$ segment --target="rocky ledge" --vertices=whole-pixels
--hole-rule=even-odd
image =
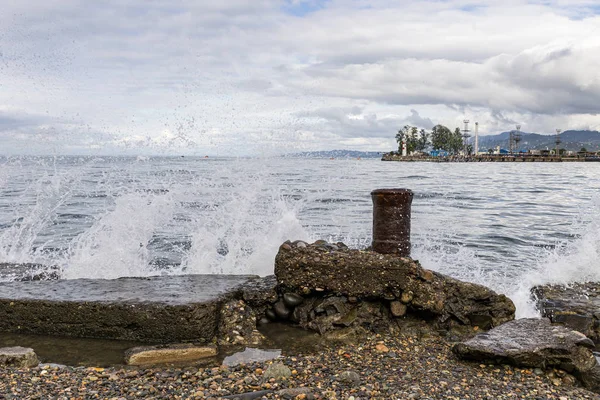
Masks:
[[[543,317],[547,317],[554,323],[562,324],[572,329],[584,334],[594,341],[597,347],[600,343],[600,283],[589,282],[587,283],[575,283],[568,285],[542,285],[532,288],[531,292],[537,306]]]
[[[275,260],[275,275],[277,280],[276,299],[271,295],[272,306],[266,305],[264,312],[268,319],[292,321],[307,329],[311,329],[322,333],[341,328],[365,328],[375,331],[399,326],[410,320],[423,321],[438,331],[459,331],[466,326],[471,333],[474,328],[486,330],[514,319],[515,307],[511,300],[483,286],[460,281],[423,268],[418,262],[409,258],[380,254],[372,251],[350,249],[342,243],[328,243],[321,240],[311,244],[301,241],[287,242],[281,246]]]

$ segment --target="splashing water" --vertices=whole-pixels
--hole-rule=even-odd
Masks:
[[[555,176],[531,169],[527,189],[520,192],[519,182],[512,190],[498,191],[495,187],[510,187],[514,178],[499,166],[487,166],[493,172],[498,170],[495,185],[459,188],[446,185],[447,180],[469,184],[478,175],[463,177],[473,166],[453,165],[455,177],[439,173],[435,165],[405,165],[402,169],[384,163],[322,160],[241,159],[119,158],[16,159],[5,162],[0,172],[0,262],[26,263],[31,262],[58,267],[62,278],[115,278],[126,276],[217,273],[266,275],[273,273],[274,259],[280,243],[289,239],[342,241],[352,247],[365,248],[371,241],[372,205],[368,194],[375,187],[411,186],[417,195],[413,204],[413,255],[423,266],[460,279],[485,285],[514,299],[519,317],[538,315],[530,299],[530,288],[537,284],[600,280],[600,223],[591,218],[600,213],[600,196],[590,202],[594,189],[594,169],[572,184],[578,191],[566,191],[554,186]],[[1,275],[0,280],[15,279]]]
[[[6,262],[20,263],[25,262],[48,262],[47,248],[51,246],[53,238],[43,234],[51,224],[55,223],[58,215],[57,210],[65,204],[72,195],[73,188],[82,178],[81,170],[75,169],[68,171],[58,171],[52,163],[50,171],[44,170],[42,176],[28,179],[29,183],[14,191],[22,193],[13,204],[12,222],[7,223],[8,227],[0,235],[0,259]],[[5,177],[5,185],[9,178]]]
[[[165,224],[171,219],[173,211],[173,201],[171,195],[157,196],[146,193],[128,193],[117,198],[114,210],[108,212],[94,223],[91,228],[77,238],[71,246],[68,259],[68,266],[64,266],[63,277],[67,279],[82,278],[100,278],[111,279],[126,276],[147,276],[155,273],[150,266],[150,254],[148,245],[157,229]]]
[[[531,288],[537,285],[550,284],[568,284],[578,282],[600,281],[600,221],[589,217],[600,214],[600,196],[595,196],[588,207],[581,208],[576,220],[571,224],[570,229],[573,240],[555,240],[552,244],[539,248],[532,257],[524,258],[514,269],[491,268],[487,259],[477,256],[477,251],[457,243],[450,244],[443,237],[451,236],[452,229],[448,230],[431,229],[428,233],[427,238],[413,247],[412,255],[424,266],[456,278],[490,287],[500,293],[506,294],[516,305],[518,318],[538,317],[539,313],[531,296]]]
[[[582,208],[577,222],[573,224],[576,239],[572,241],[559,243],[552,248],[548,248],[543,251],[538,262],[533,269],[523,274],[518,285],[509,296],[516,304],[519,317],[529,317],[538,315],[530,295],[529,289],[535,285],[548,284],[567,284],[581,282],[600,282],[600,221],[593,217],[600,214],[600,196],[595,196],[589,207]]]
[[[112,279],[125,276],[146,276],[160,274],[208,273],[251,274],[272,274],[274,257],[281,243],[290,238],[309,240],[310,236],[296,217],[303,201],[286,198],[280,187],[272,186],[267,168],[254,160],[232,160],[206,174],[193,174],[187,169],[166,168],[155,172],[151,159],[137,157],[130,168],[138,170],[134,177],[129,169],[115,168],[105,171],[84,190],[79,181],[104,160],[98,159],[75,166],[71,165],[68,170],[35,180],[13,203],[15,220],[0,236],[0,261],[16,263],[32,262],[61,267],[61,278],[101,278]],[[95,213],[76,235],[57,251],[52,251],[52,242],[61,234],[58,230],[60,210],[75,202],[80,195],[93,203]],[[170,253],[163,262],[156,263],[157,253]]]
[[[279,188],[270,187],[264,166],[254,165],[250,168],[238,165],[232,172],[229,167],[218,171],[219,178],[209,183],[202,179],[197,186],[198,190],[191,193],[195,198],[211,198],[211,212],[197,215],[193,219],[191,241],[191,250],[185,255],[180,271],[188,273],[203,273],[256,274],[265,275],[273,273],[273,265],[274,257],[281,243],[290,238],[308,239],[308,235],[296,216],[301,202],[294,204],[285,199]],[[227,182],[224,191],[222,182]],[[231,176],[238,177],[232,182]]]

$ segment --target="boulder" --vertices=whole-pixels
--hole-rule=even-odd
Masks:
[[[187,344],[173,345],[149,346],[137,347],[127,350],[125,354],[125,362],[129,365],[139,365],[156,364],[186,362],[193,361],[216,356],[217,352],[216,346],[198,346]]]
[[[483,329],[488,329],[514,319],[515,306],[510,299],[483,286],[460,281],[423,268],[418,261],[394,255],[386,255],[367,250],[355,250],[339,244],[333,245],[320,240],[310,245],[299,247],[288,241],[281,246],[275,260],[275,274],[278,284],[278,290],[282,293],[301,293],[305,299],[300,308],[319,313],[318,304],[312,304],[311,297],[321,297],[334,296],[338,299],[330,312],[325,312],[327,319],[324,324],[336,324],[338,320],[335,314],[347,314],[357,307],[347,303],[349,298],[386,303],[393,302],[395,315],[401,315],[403,310],[396,301],[406,304],[407,312],[435,321],[438,325],[446,327],[457,325],[477,326]],[[295,320],[312,319],[311,315],[294,315]]]
[[[481,362],[512,365],[531,368],[558,368],[571,373],[580,379],[585,386],[590,389],[599,387],[597,378],[598,364],[592,350],[594,346],[593,342],[583,334],[563,326],[553,325],[547,318],[541,319],[522,319],[508,322],[487,332],[478,334],[474,338],[455,345],[452,350],[459,358]]]
[[[6,366],[20,368],[27,368],[36,366],[40,363],[33,349],[17,346],[15,347],[8,347],[0,348],[0,366]]]
[[[575,283],[568,285],[542,285],[532,288],[531,292],[537,306],[543,317],[547,317],[554,323],[561,324],[580,332],[592,339],[597,346],[600,344],[600,283],[592,282],[586,283]]]

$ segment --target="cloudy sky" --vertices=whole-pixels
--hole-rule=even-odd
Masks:
[[[522,125],[525,132],[551,133],[555,129],[600,129],[600,7],[597,0],[495,0],[481,1],[447,0],[412,1],[404,0],[114,0],[98,1],[76,0],[2,0],[0,19],[0,154],[42,153],[47,154],[256,154],[295,150],[346,149],[381,151],[395,148],[394,132],[406,123],[429,129],[438,122],[454,128],[465,118],[479,122],[481,134],[495,134]]]

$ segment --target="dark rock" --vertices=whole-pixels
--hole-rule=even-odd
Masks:
[[[508,364],[523,367],[544,369],[554,367],[570,372],[581,380],[589,388],[597,386],[599,381],[595,377],[597,372],[598,364],[590,347],[594,344],[582,334],[562,326],[552,325],[548,319],[522,319],[508,322],[485,333],[478,334],[473,338],[462,343],[457,343],[453,348],[453,352],[459,357],[463,359],[500,364]]]
[[[267,311],[266,309],[265,315],[269,320],[274,321],[277,319],[277,316],[274,310],[272,309],[268,309]]]
[[[324,253],[318,248],[325,243],[317,243],[304,248],[295,248],[290,251],[281,251],[277,254],[275,262],[275,274],[281,289],[285,292],[302,292],[303,288],[308,288],[322,295],[348,296],[381,301],[391,294],[399,294],[404,303],[411,303],[410,311],[421,315],[425,318],[434,320],[437,324],[448,327],[456,323],[468,326],[476,325],[482,328],[497,326],[514,318],[515,307],[511,300],[483,286],[460,281],[422,268],[417,261],[408,258],[381,254],[370,251],[354,250],[342,250]],[[318,313],[325,307],[321,306],[314,309]],[[335,310],[339,315],[348,311]]]
[[[304,301],[303,297],[297,294],[293,293],[285,293],[283,296],[283,300],[287,307],[293,308],[299,305]]]
[[[273,307],[273,309],[277,317],[284,320],[288,319],[291,313],[291,309],[287,308],[283,300],[279,300]]]
[[[312,389],[307,387],[296,387],[298,388],[293,388],[283,389],[278,391],[277,394],[285,399],[294,399],[298,396],[303,395],[311,395],[312,393]]]
[[[554,323],[562,324],[587,336],[594,341],[596,345],[600,345],[600,283],[592,282],[586,283],[575,283],[567,286],[563,285],[543,285],[532,288],[532,295],[543,317],[548,317]]]
[[[33,349],[21,347],[17,346],[18,347],[8,347],[0,348],[0,366],[4,366],[20,368],[28,368],[36,366],[40,363]]]
[[[263,398],[263,396],[273,393],[273,391],[271,390],[262,390],[260,391],[250,392],[239,394],[220,397],[224,399],[239,400],[252,400],[256,399]]]
[[[328,315],[332,315],[338,313],[344,313],[348,311],[345,304],[348,300],[344,297],[339,297],[335,296],[333,297],[328,297],[323,300],[316,308],[315,306],[315,312],[320,313],[325,313]]]
[[[575,370],[579,371],[588,370],[597,364],[586,338],[582,334],[560,326],[553,326],[548,319],[543,319],[522,319],[508,322],[485,333],[478,334],[474,338],[455,345],[452,349],[459,357],[472,360],[502,362],[513,365],[536,368],[558,367],[570,371]]]
[[[490,329],[493,325],[493,319],[491,315],[487,314],[472,314],[468,316],[470,323],[472,326],[476,326],[485,330],[486,330]]]
[[[315,318],[314,307],[315,303],[321,300],[314,297],[312,297],[307,299],[300,305],[295,308],[292,314],[292,320],[297,323],[302,327],[306,327],[309,320]]]
[[[600,393],[600,365],[597,364],[590,370],[579,373],[577,376],[582,383],[585,388],[596,393]]]

